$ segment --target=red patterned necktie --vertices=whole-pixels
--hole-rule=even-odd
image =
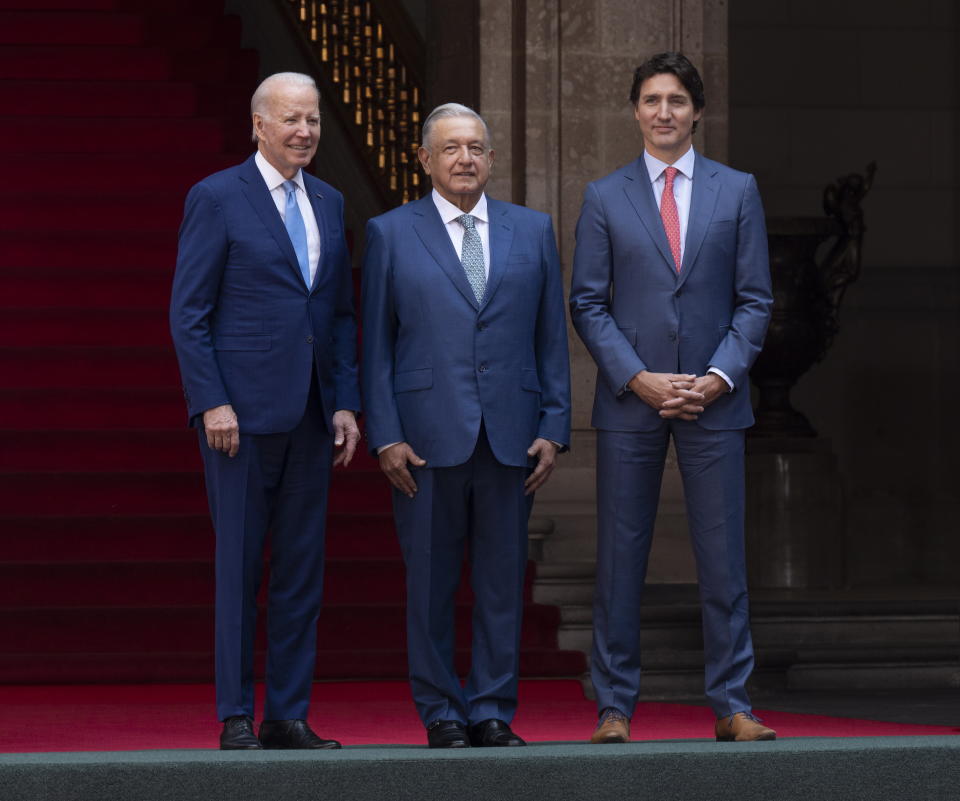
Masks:
[[[680,226],[678,211],[673,190],[674,180],[678,172],[678,168],[670,166],[665,169],[665,184],[661,198],[660,211],[663,223],[675,264],[678,273],[681,268]]]

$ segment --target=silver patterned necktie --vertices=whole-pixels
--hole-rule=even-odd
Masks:
[[[478,303],[482,303],[485,292],[486,279],[483,249],[480,236],[475,224],[475,218],[468,214],[464,214],[455,219],[464,227],[464,233],[461,256],[461,263]]]

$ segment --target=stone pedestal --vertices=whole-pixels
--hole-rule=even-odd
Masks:
[[[844,502],[842,481],[829,440],[821,438],[748,438],[746,449],[746,542],[749,586],[753,588],[839,588],[844,582]]]

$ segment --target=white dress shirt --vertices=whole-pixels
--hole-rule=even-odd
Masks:
[[[306,191],[302,170],[298,170],[297,174],[291,179],[297,187],[296,199],[305,224],[306,231],[311,287],[315,278],[321,252],[321,244],[318,223]],[[286,180],[258,151],[255,155],[255,162],[273,198],[281,218],[285,220],[286,194],[283,184]]]
[[[688,225],[692,191],[692,185],[695,161],[695,154],[692,147],[672,165],[662,162],[644,150],[644,160],[653,188],[654,195],[659,209],[665,185],[665,171],[667,167],[674,166],[679,171],[674,179],[673,190],[678,213],[680,228],[680,238],[681,264],[685,246],[685,242]]]
[[[673,166],[679,171],[674,179],[673,190],[679,218],[681,263],[682,264],[689,218],[692,194],[692,183],[694,179],[695,150],[691,147],[671,165],[664,162],[644,151],[644,160],[653,188],[654,195],[659,210],[666,180],[665,171],[669,166]],[[710,365],[707,372],[715,373],[725,381],[730,391],[734,390],[734,383],[722,370]]]
[[[485,194],[481,194],[480,198],[471,211],[465,212],[441,196],[436,189],[432,189],[432,199],[441,217],[459,260],[462,254],[462,247],[465,230],[461,223],[457,222],[457,218],[466,213],[472,215],[475,219],[475,226],[481,241],[484,260],[485,275],[489,279],[490,265],[489,220],[487,208],[487,200]]]

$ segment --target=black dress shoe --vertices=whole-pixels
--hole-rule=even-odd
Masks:
[[[437,720],[427,728],[428,744],[430,748],[463,748],[470,747],[470,742],[464,725],[458,721],[451,721]]]
[[[220,750],[258,750],[263,747],[254,733],[252,718],[245,716],[236,716],[225,719],[220,738]]]
[[[525,741],[513,732],[507,723],[498,719],[490,719],[471,725],[469,729],[471,746],[480,747],[525,746]]]
[[[342,747],[340,742],[321,738],[312,731],[305,720],[296,719],[292,720],[266,720],[261,723],[259,734],[260,741],[264,749],[338,749]]]

